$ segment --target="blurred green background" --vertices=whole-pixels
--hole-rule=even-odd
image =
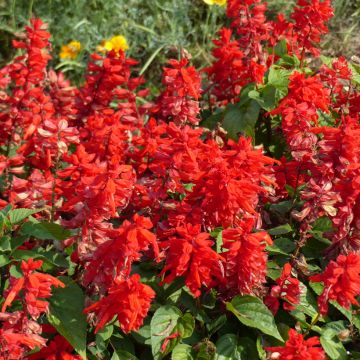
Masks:
[[[169,57],[177,55],[182,47],[192,54],[193,63],[199,68],[209,65],[211,61],[210,49],[211,41],[219,27],[225,23],[225,7],[209,6],[201,0],[0,0],[0,66],[6,64],[14,54],[11,45],[11,41],[27,22],[32,14],[49,23],[49,28],[52,35],[53,53],[53,66],[66,72],[69,77],[75,80],[81,79],[88,55],[104,40],[118,34],[126,36],[130,47],[127,53],[139,61],[138,71],[142,73],[153,83],[158,82],[162,67]],[[326,55],[336,56],[342,54],[348,57],[360,54],[360,0],[334,0],[335,15],[330,24],[331,32],[324,40]],[[60,61],[58,57],[61,46],[72,40],[79,40],[82,45],[82,50],[76,60]],[[268,0],[270,17],[280,11],[288,12],[296,1],[293,0]]]

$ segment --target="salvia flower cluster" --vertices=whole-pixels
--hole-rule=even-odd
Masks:
[[[269,21],[265,2],[258,0],[227,0],[228,27],[223,27],[214,41],[212,65],[199,71],[192,66],[186,50],[164,67],[161,92],[156,98],[146,87],[145,78],[136,75],[137,61],[127,57],[122,47],[114,46],[91,56],[82,86],[74,87],[62,74],[48,68],[51,47],[45,23],[34,18],[19,41],[13,41],[20,54],[0,71],[0,208],[0,262],[1,266],[0,359],[160,359],[164,358],[185,359],[345,359],[358,356],[360,275],[360,80],[360,65],[340,59],[319,58],[321,36],[328,31],[326,23],[334,13],[329,0],[299,0],[288,18],[281,14]]]

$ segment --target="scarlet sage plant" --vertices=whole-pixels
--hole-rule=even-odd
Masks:
[[[337,59],[321,57],[320,37],[328,31],[326,23],[334,13],[329,0],[299,0],[288,17],[280,13],[274,21],[267,18],[266,3],[260,0],[227,0],[228,25],[214,35],[213,64],[204,69],[195,69],[186,51],[164,65],[162,91],[156,98],[146,87],[146,80],[135,72],[137,63],[118,46],[90,57],[82,86],[76,87],[47,65],[51,57],[50,35],[41,19],[33,19],[14,46],[20,54],[0,71],[0,262],[1,268],[0,359],[255,359],[355,359],[359,357],[360,233],[360,65],[341,57]]]

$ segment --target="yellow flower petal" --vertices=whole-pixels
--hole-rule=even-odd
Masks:
[[[78,55],[81,49],[81,43],[77,41],[74,40],[72,41],[66,45],[64,45],[62,46],[60,51],[59,56],[62,59],[75,59]]]
[[[215,5],[222,6],[226,5],[227,0],[203,0],[206,4],[211,5]]]

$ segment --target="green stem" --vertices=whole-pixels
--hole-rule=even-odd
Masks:
[[[318,321],[320,317],[320,315],[318,312],[317,314],[313,320],[304,334],[304,336],[308,335],[311,330],[313,327]]]

